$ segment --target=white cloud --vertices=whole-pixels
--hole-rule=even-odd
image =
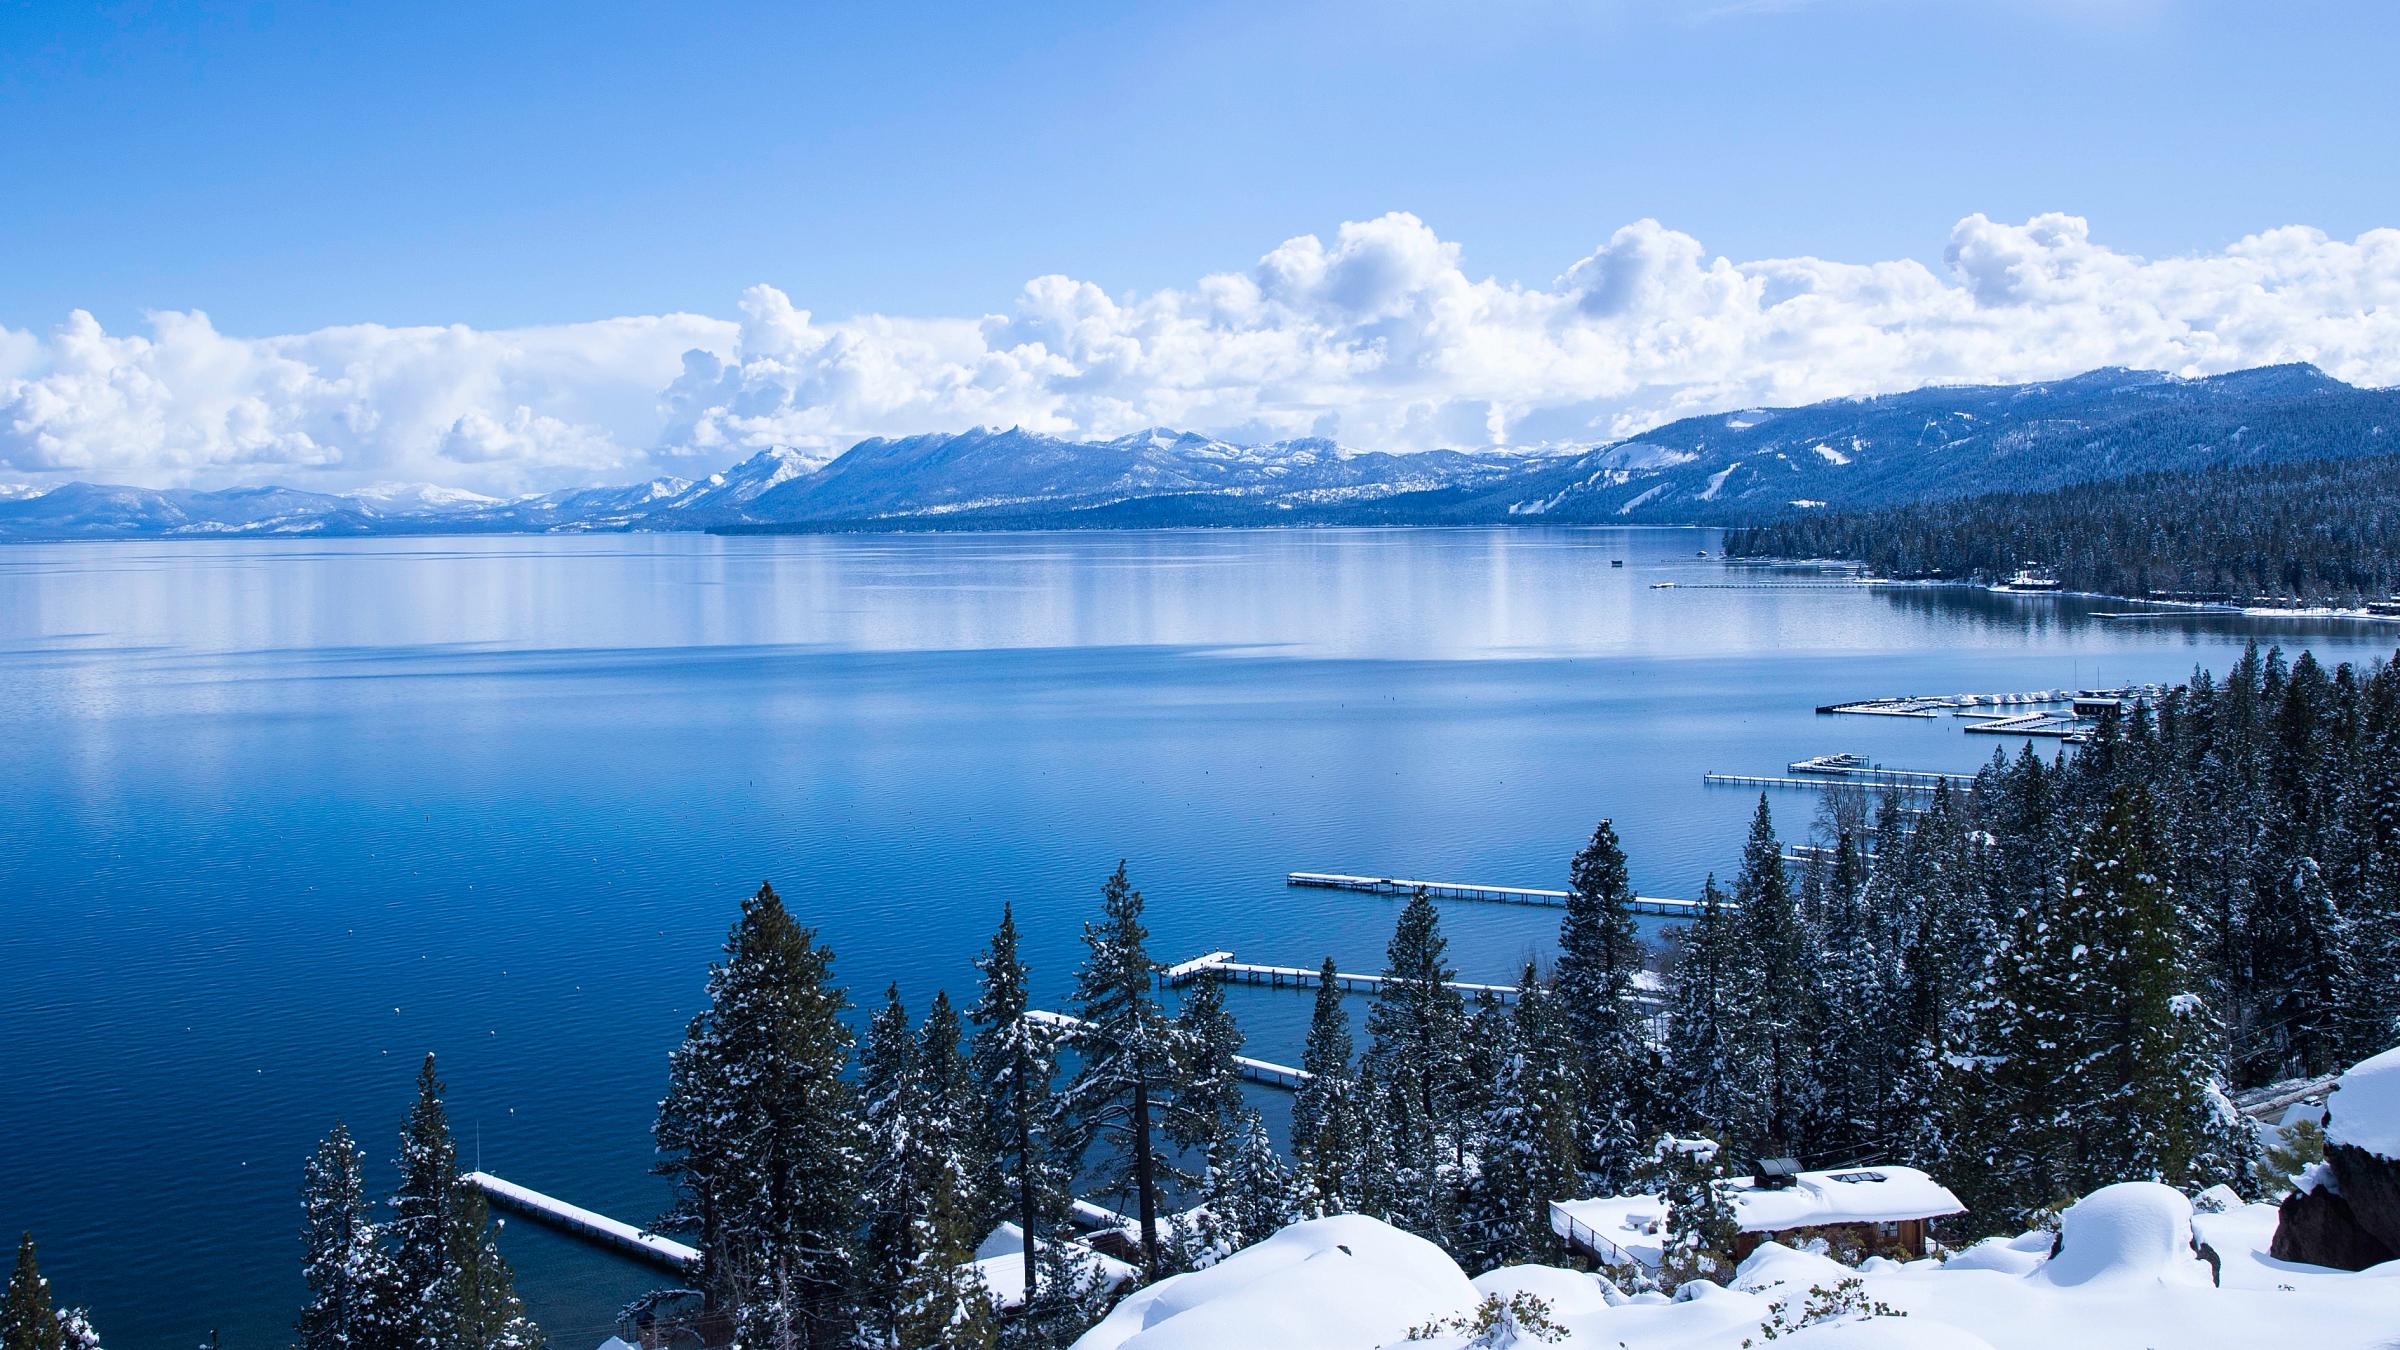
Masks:
[[[1395,213],[1279,244],[1250,269],[1147,294],[1117,295],[1064,275],[1029,281],[1005,313],[972,318],[820,320],[769,285],[744,292],[736,321],[678,314],[519,330],[353,326],[267,339],[223,335],[201,313],[154,313],[146,336],[112,336],[80,311],[46,337],[0,330],[0,470],[25,478],[215,483],[274,479],[331,486],[412,477],[496,491],[707,470],[772,444],[831,455],[860,437],[998,424],[1106,436],[1157,423],[1246,437],[1326,433],[1361,446],[1399,449],[1604,439],[1692,412],[1904,389],[1935,381],[2040,379],[2113,364],[2197,374],[2302,359],[2358,384],[2400,384],[2400,229],[2339,241],[2302,226],[2266,231],[2207,254],[2151,260],[2110,249],[2081,218],[2051,214],[2013,225],[1971,215],[1951,230],[1941,273],[1913,261],[1728,260],[1652,220],[1624,226],[1545,286],[1470,277],[1458,247],[1409,214]]]

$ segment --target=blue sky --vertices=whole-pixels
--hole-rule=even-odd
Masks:
[[[2113,363],[2192,374],[2303,359],[2357,383],[2400,384],[2400,174],[2393,173],[2400,4],[2115,0],[1655,0],[1213,4],[94,5],[0,4],[0,483],[426,480],[499,492],[709,471],[766,448],[825,458],[860,437],[1002,424],[1099,437],[1160,423],[1248,439],[1315,433],[1378,449],[1593,443],[1681,414],[1970,380],[2033,380]]]
[[[81,306],[115,327],[151,308],[203,308],[228,331],[275,333],[357,320],[499,326],[684,309],[718,312],[743,285],[767,280],[824,314],[981,312],[1044,271],[1146,290],[1245,264],[1281,238],[1403,208],[1465,246],[1468,271],[1542,283],[1616,225],[1651,216],[1733,257],[1936,258],[1945,230],[1971,211],[2011,220],[2054,209],[2088,216],[2117,247],[2148,254],[2199,250],[2266,226],[2302,221],[2343,237],[2400,219],[2391,131],[2400,124],[2400,7],[2388,3],[2256,5],[2143,0],[1834,0],[1794,4],[1520,3],[902,5],[69,5],[53,1],[0,8],[1,323],[41,329]]]

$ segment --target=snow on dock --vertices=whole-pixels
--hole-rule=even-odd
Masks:
[[[1973,693],[1926,696],[1888,696],[1817,706],[1817,713],[1921,717],[1935,717],[1954,710],[2065,704],[2080,698],[2157,699],[2166,691],[2164,685],[2150,684],[2083,690],[2061,689],[1998,693]]]
[[[470,1171],[462,1177],[498,1205],[575,1236],[582,1237],[679,1274],[698,1268],[702,1254],[695,1248],[481,1171]]]
[[[1847,781],[1906,784],[1911,783],[1972,783],[1977,775],[1970,773],[1893,769],[1872,764],[1861,756],[1843,751],[1789,762],[1787,772],[1797,775],[1820,775]]]
[[[1268,1086],[1294,1091],[1305,1085],[1314,1076],[1299,1068],[1249,1056],[1237,1055],[1233,1058],[1242,1078]],[[1054,1028],[1069,1038],[1079,1035],[1089,1024],[1082,1019],[1069,1014],[1029,1008],[1025,1015],[1029,1021]]]
[[[1230,952],[1214,953],[1161,971],[1161,984],[1180,985],[1195,979],[1206,978],[1279,988],[1314,991],[1322,979],[1321,969],[1267,965],[1232,961]],[[1501,1003],[1513,1003],[1521,993],[1519,985],[1448,981],[1445,986],[1470,998],[1488,994]],[[1337,986],[1347,992],[1378,994],[1394,980],[1386,976],[1335,971],[1333,978]],[[1663,997],[1664,986],[1654,972],[1635,972],[1633,1001],[1653,1004]]]
[[[1563,908],[1570,893],[1562,890],[1376,877],[1345,874],[1296,871],[1287,874],[1287,885],[1404,896],[1421,889],[1433,897],[1488,903],[1500,903]],[[1700,908],[1696,900],[1636,895],[1629,904],[1635,913],[1689,918]]]
[[[1738,785],[1825,790],[1868,785],[1839,778],[1820,776],[1807,778],[1708,772],[1703,775],[1704,782],[1713,785]],[[1888,791],[1932,793],[1937,785],[1901,781],[1878,782],[1872,785]]]

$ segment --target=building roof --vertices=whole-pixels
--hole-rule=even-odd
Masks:
[[[1819,1226],[1924,1219],[1965,1212],[1954,1194],[1919,1169],[1887,1165],[1796,1173],[1793,1185],[1779,1189],[1759,1189],[1754,1178],[1739,1178],[1728,1185],[1738,1228],[1742,1232],[1765,1233]],[[1621,1260],[1656,1266],[1668,1207],[1658,1195],[1631,1195],[1564,1201],[1551,1207],[1554,1229],[1589,1244],[1595,1239],[1616,1249]]]

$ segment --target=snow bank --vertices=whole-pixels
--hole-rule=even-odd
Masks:
[[[1453,1262],[1433,1244],[1370,1217],[1343,1215],[1297,1224],[1204,1270],[1172,1277],[1133,1294],[1075,1344],[1074,1350],[1222,1350],[1226,1347],[1271,1346],[1279,1350],[1369,1350],[1405,1339],[1412,1328],[1468,1310],[1482,1297]]]
[[[1538,1265],[1518,1265],[1498,1268],[1475,1278],[1471,1283],[1480,1296],[1497,1295],[1505,1300],[1523,1292],[1541,1299],[1556,1316],[1576,1316],[1604,1311],[1623,1296],[1602,1276]]]
[[[2075,1286],[2103,1282],[2166,1281],[2180,1283],[2208,1283],[2209,1275],[2193,1250],[2192,1203],[2177,1190],[2156,1182],[2126,1182],[2104,1187],[2070,1206],[2062,1215],[2059,1252],[2034,1273],[2034,1279],[2055,1286]]]
[[[2400,1159],[2400,1047],[2395,1047],[2353,1066],[2338,1078],[2327,1100],[2328,1122],[2325,1133],[2327,1143],[2345,1144],[2382,1157]]]
[[[1832,1323],[1805,1328],[1778,1341],[1797,1350],[1995,1350],[1988,1340],[1952,1325],[1915,1317],[1901,1318],[1880,1317],[1859,1321]]]

